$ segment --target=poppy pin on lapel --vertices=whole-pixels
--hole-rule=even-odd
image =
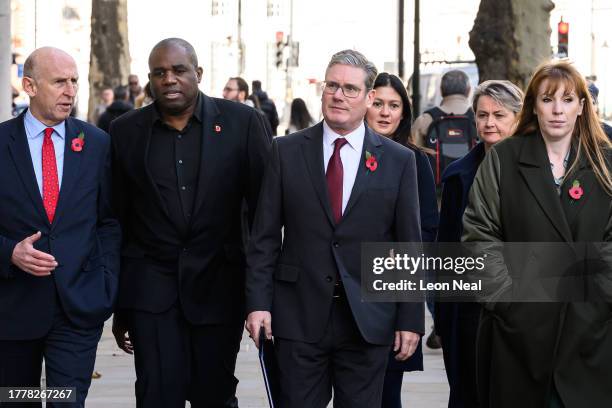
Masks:
[[[214,132],[220,133],[221,131],[221,126],[219,125],[215,125],[214,130],[216,131]]]

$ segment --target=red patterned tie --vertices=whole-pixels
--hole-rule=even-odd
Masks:
[[[331,207],[336,224],[340,222],[342,215],[343,187],[343,167],[340,155],[340,150],[347,142],[346,138],[341,137],[334,140],[334,150],[328,164],[326,176]]]
[[[51,136],[53,132],[53,128],[46,128],[44,131],[44,139],[42,149],[42,163],[43,199],[44,207],[50,222],[52,223],[54,218],[59,194],[59,188],[57,166],[53,142]]]

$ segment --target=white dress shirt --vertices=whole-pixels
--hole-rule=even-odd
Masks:
[[[343,168],[343,185],[342,208],[342,214],[344,212],[352,191],[356,177],[361,157],[365,135],[365,126],[363,121],[360,126],[352,132],[344,136],[347,142],[340,150],[340,156]],[[335,132],[323,120],[323,148],[324,170],[326,174],[327,166],[334,150],[334,143],[337,138],[343,137]]]

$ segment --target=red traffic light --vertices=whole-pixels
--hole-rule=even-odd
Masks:
[[[558,33],[561,34],[568,34],[569,30],[569,23],[561,21],[561,22],[558,23]]]

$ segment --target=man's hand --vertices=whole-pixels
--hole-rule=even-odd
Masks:
[[[395,355],[395,359],[399,361],[404,361],[408,359],[415,351],[417,347],[421,337],[420,335],[409,331],[396,331],[393,351],[399,353]]]
[[[33,244],[35,242],[42,236],[40,231],[22,240],[16,245],[11,256],[11,262],[20,269],[34,276],[49,276],[58,264],[53,256],[44,252],[34,249]]]
[[[254,311],[249,314],[246,321],[245,326],[258,349],[260,347],[259,342],[259,338],[260,328],[264,327],[265,331],[265,335],[268,340],[272,339],[271,318],[271,313],[267,311]]]
[[[112,332],[115,338],[118,347],[128,354],[133,354],[133,346],[129,337],[128,332],[127,325],[124,320],[119,316],[116,313],[113,318]]]

